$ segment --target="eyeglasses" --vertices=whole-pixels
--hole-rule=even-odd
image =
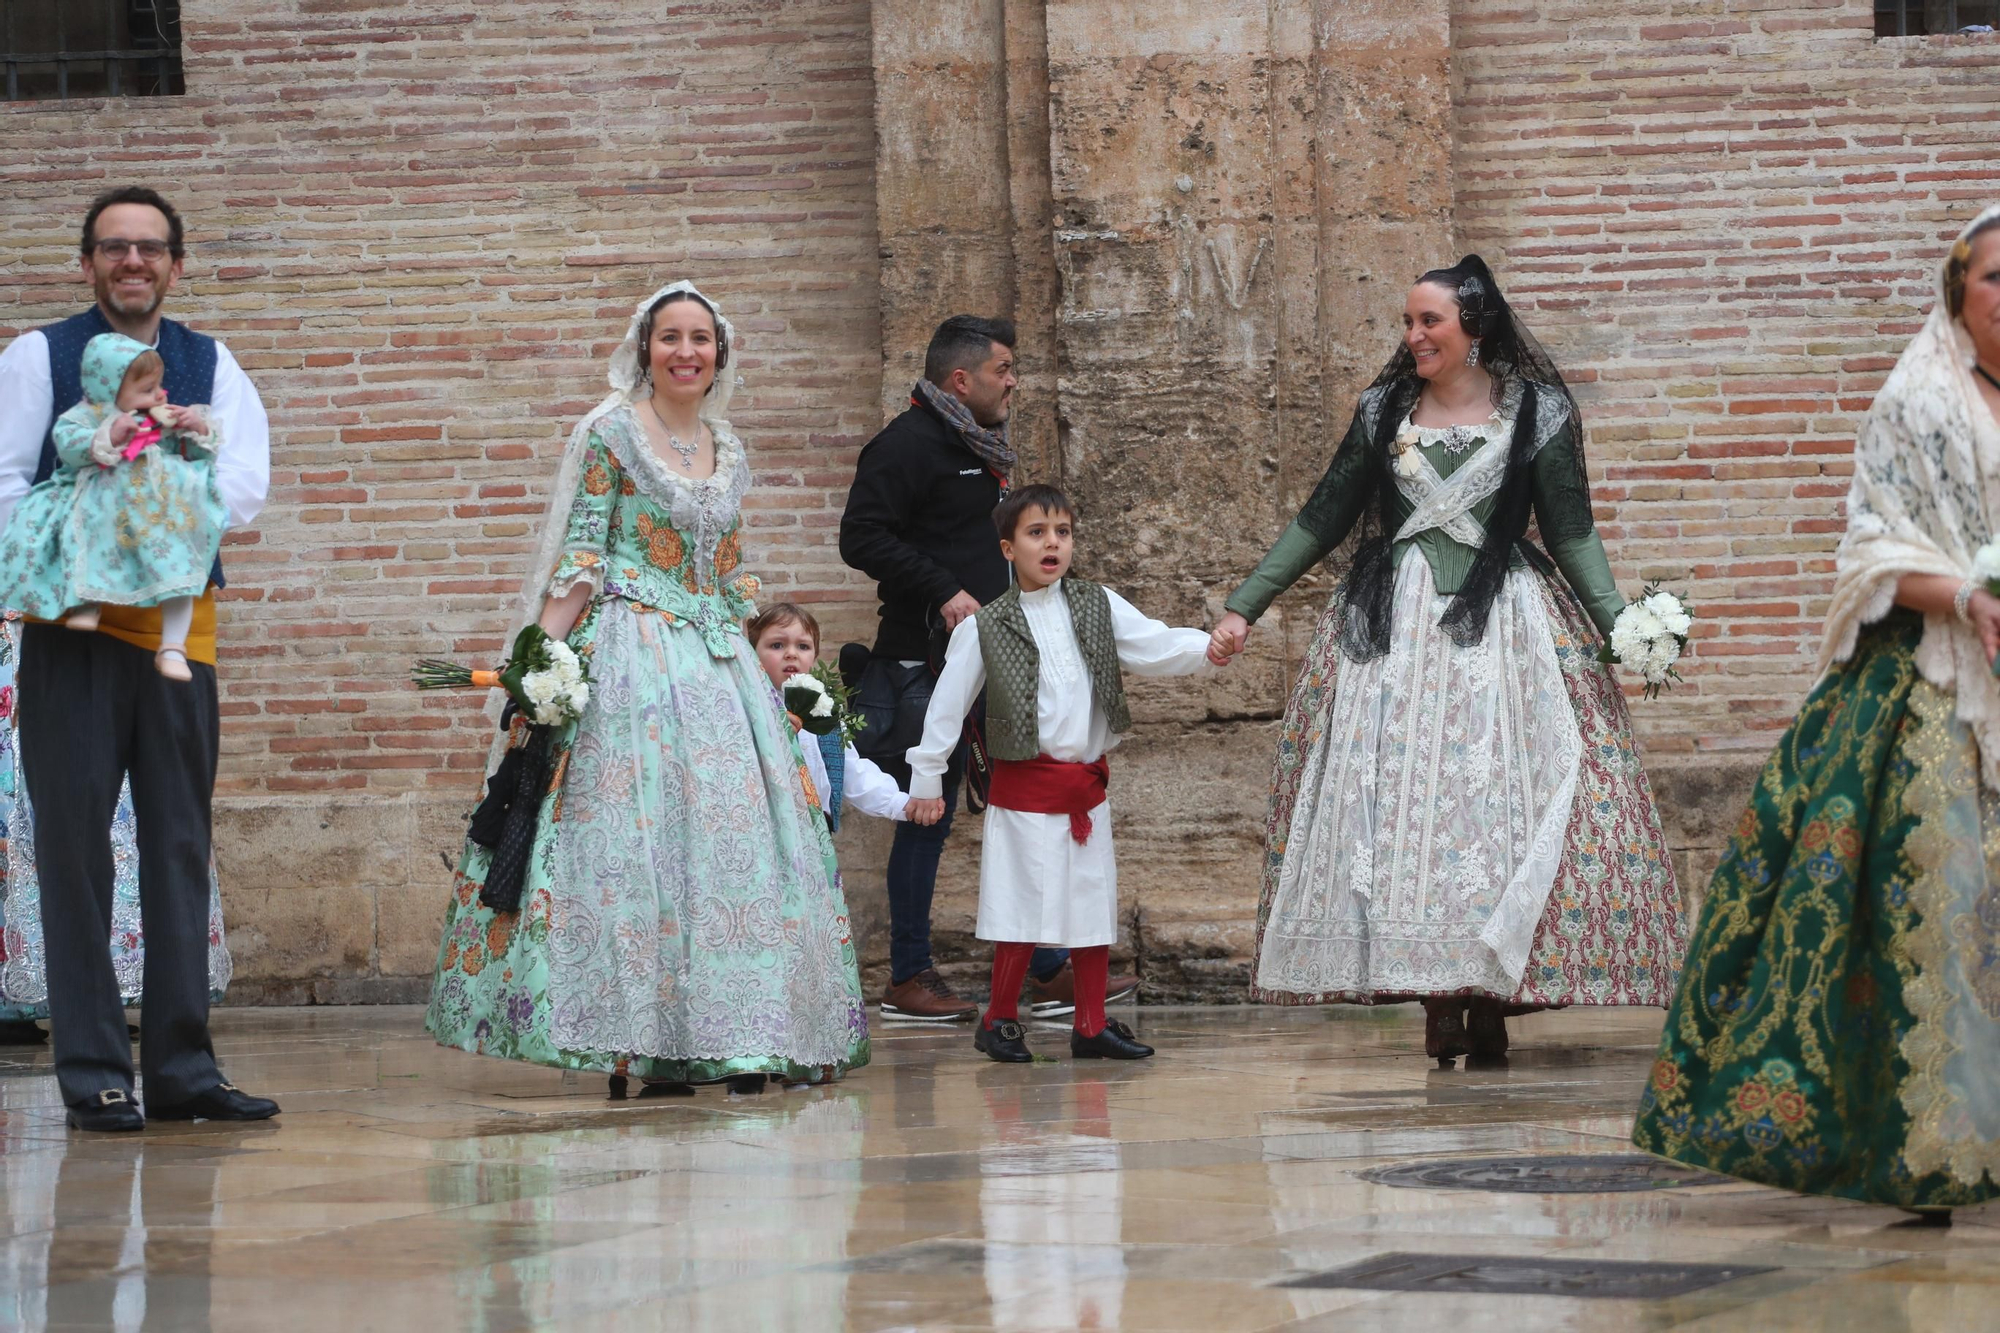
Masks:
[[[146,262],[156,262],[168,255],[170,248],[169,242],[152,239],[134,241],[123,238],[106,238],[95,241],[92,247],[96,252],[112,262],[122,262],[135,250]]]

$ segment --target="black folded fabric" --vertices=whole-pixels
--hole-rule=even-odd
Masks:
[[[525,743],[508,752],[488,783],[488,794],[474,814],[468,836],[475,842],[492,849],[480,900],[483,906],[502,913],[518,912],[535,837],[541,804],[547,790],[550,727],[531,726]]]

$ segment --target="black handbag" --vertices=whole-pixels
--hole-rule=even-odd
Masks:
[[[866,724],[855,739],[856,752],[871,761],[900,769],[906,766],[905,753],[922,741],[925,719],[936,680],[926,662],[908,666],[892,659],[870,658],[860,672],[853,704]]]

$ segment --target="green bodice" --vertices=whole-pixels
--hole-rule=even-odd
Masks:
[[[739,531],[740,504],[749,483],[749,469],[740,442],[724,428],[715,426],[715,469],[710,477],[696,481],[673,472],[657,458],[631,410],[619,408],[600,419],[588,437],[560,558],[551,581],[550,596],[560,596],[582,581],[604,596],[616,596],[695,627],[716,657],[733,657],[743,620],[753,613],[757,581],[744,571]]]
[[[1345,540],[1371,498],[1369,470],[1385,466],[1373,443],[1373,404],[1364,397],[1331,463],[1308,502],[1256,568],[1225,605],[1254,623],[1277,597]],[[1600,633],[1607,634],[1623,602],[1594,524],[1588,491],[1579,478],[1577,424],[1569,419],[1541,447],[1529,464],[1533,505],[1543,544]],[[1471,569],[1478,551],[1437,528],[1397,542],[1391,555],[1398,568],[1417,549],[1430,566],[1435,590],[1443,596],[1456,593]],[[1438,442],[1418,446],[1441,477],[1447,477],[1475,456],[1478,445],[1453,455]],[[1385,474],[1390,527],[1398,530],[1415,508]],[[1491,518],[1500,496],[1495,492],[1471,508],[1470,515],[1484,526]],[[1469,429],[1512,432],[1511,419]]]

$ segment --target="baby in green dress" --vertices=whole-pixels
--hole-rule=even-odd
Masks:
[[[57,466],[20,501],[0,535],[0,606],[83,631],[98,628],[101,605],[161,608],[162,634],[155,667],[170,680],[192,680],[185,649],[195,600],[207,587],[228,515],[213,476],[218,433],[204,406],[171,406],[163,385],[165,366],[154,348],[113,332],[97,336],[85,347],[81,367],[83,400],[57,418],[52,430]]]

